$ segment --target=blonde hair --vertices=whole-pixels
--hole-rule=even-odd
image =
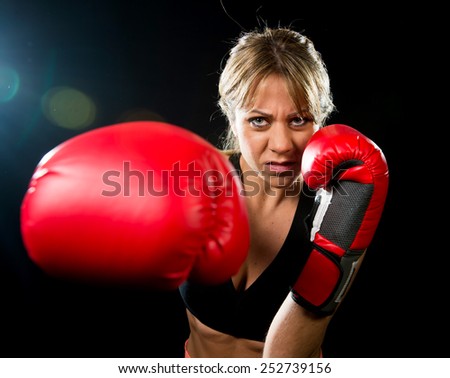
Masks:
[[[240,150],[230,125],[234,122],[235,110],[251,103],[253,95],[259,83],[271,74],[279,74],[286,80],[290,94],[299,112],[304,114],[301,104],[306,105],[306,113],[317,125],[322,126],[334,109],[328,73],[320,54],[315,48],[311,40],[299,33],[290,29],[281,27],[277,28],[266,27],[261,31],[252,31],[244,33],[238,38],[233,48],[229,51],[229,55],[220,77],[219,84],[219,107],[228,120],[229,125],[223,140],[223,149]]]

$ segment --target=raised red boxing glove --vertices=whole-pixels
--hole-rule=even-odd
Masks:
[[[165,123],[143,121],[118,124],[91,130],[62,143],[47,154],[37,166],[21,205],[21,228],[24,244],[31,259],[48,274],[68,279],[100,284],[136,285],[158,289],[174,289],[188,278],[206,283],[220,283],[236,273],[246,256],[249,245],[248,217],[241,191],[240,180],[233,173],[233,168],[226,158],[210,143],[186,129]]]
[[[299,304],[316,313],[325,315],[333,313],[343,298],[354,275],[357,262],[364,252],[370,245],[382,214],[388,190],[389,173],[386,159],[380,148],[372,141],[356,130],[346,125],[337,124],[324,127],[316,132],[309,141],[302,158],[302,175],[307,186],[316,191],[315,204],[310,217],[312,250],[307,261],[291,291],[293,299]]]

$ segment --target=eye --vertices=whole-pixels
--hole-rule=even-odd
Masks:
[[[303,126],[310,121],[308,118],[306,118],[299,116],[295,116],[297,117],[293,117],[290,121],[290,124],[294,127],[299,127]]]
[[[270,124],[269,123],[264,117],[252,117],[254,118],[250,118],[248,121],[253,127],[258,128],[262,128]]]

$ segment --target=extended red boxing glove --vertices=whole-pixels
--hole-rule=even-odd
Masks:
[[[135,285],[160,289],[174,289],[188,278],[206,283],[220,283],[236,273],[246,256],[249,245],[248,217],[241,191],[240,180],[233,173],[233,168],[226,158],[210,143],[186,129],[171,124],[144,121],[118,124],[91,130],[62,143],[47,154],[38,165],[31,180],[21,206],[21,228],[24,244],[31,259],[49,275],[93,283]]]
[[[380,148],[363,134],[348,126],[338,124],[324,127],[314,134],[307,145],[302,158],[302,175],[307,186],[316,191],[315,204],[310,217],[312,250],[307,261],[291,291],[293,299],[299,304],[316,313],[325,315],[333,313],[345,294],[352,279],[358,260],[370,245],[382,214],[388,189],[389,172],[386,160]]]

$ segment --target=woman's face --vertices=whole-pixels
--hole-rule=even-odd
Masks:
[[[286,82],[280,75],[270,75],[258,85],[252,102],[248,108],[235,110],[235,122],[232,126],[238,142],[243,159],[241,163],[244,171],[254,172],[259,179],[264,181],[265,187],[276,188],[288,188],[300,177],[301,158],[306,145],[310,138],[319,127],[310,119],[305,118],[302,114],[308,114],[306,109],[297,109],[289,94]]]

